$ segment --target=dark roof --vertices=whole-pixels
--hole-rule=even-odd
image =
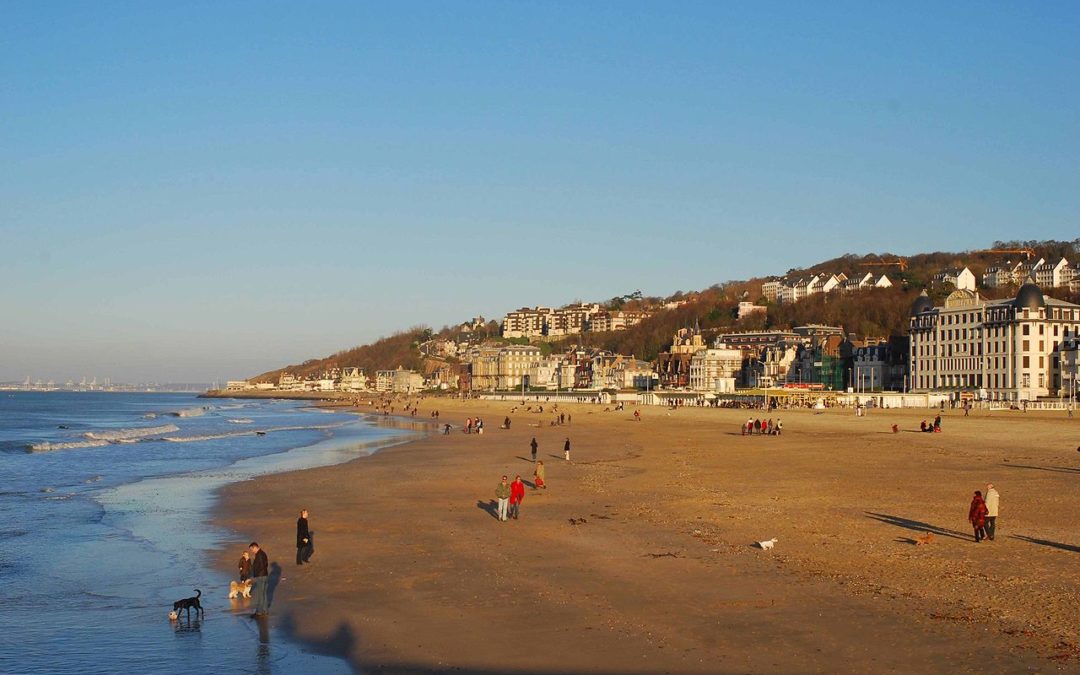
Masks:
[[[916,298],[911,309],[911,315],[915,316],[927,311],[933,309],[933,301],[928,296],[925,290]]]
[[[1021,286],[1014,301],[1014,306],[1018,308],[1038,309],[1046,306],[1046,301],[1041,291],[1036,284],[1030,281]]]

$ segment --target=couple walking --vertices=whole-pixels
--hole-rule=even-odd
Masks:
[[[518,520],[520,505],[525,495],[524,484],[519,474],[512,483],[508,483],[508,478],[505,474],[496,488],[495,493],[497,500],[497,516],[500,521],[506,521],[511,518]]]
[[[988,483],[985,499],[981,491],[975,491],[969,510],[968,519],[974,530],[975,542],[979,543],[984,538],[994,541],[999,505],[999,494],[992,483]]]

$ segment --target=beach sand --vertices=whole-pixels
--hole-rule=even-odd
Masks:
[[[946,411],[941,434],[917,433],[920,419],[932,420],[936,411],[879,410],[858,419],[847,410],[772,412],[785,423],[780,437],[743,437],[738,432],[747,410],[642,408],[643,419],[589,405],[563,405],[573,423],[551,428],[552,415],[512,410],[513,403],[429,399],[420,404],[422,423],[434,407],[457,428],[450,436],[433,435],[339,466],[268,476],[226,488],[220,502],[220,523],[238,532],[237,548],[220,553],[220,565],[231,570],[246,540],[257,539],[286,570],[274,596],[272,619],[316,650],[340,654],[363,672],[595,673],[860,672],[1080,672],[1080,532],[1080,421],[1048,413]],[[503,473],[533,481],[528,441],[537,437],[550,489],[526,492],[520,520],[500,523],[490,511],[496,484]],[[992,480],[1002,495],[997,540],[975,544],[965,516],[972,493]],[[311,565],[295,567],[295,520],[300,507],[309,508],[316,552]],[[464,435],[459,428],[470,414],[485,418],[484,435]],[[572,438],[573,464],[562,460],[562,441]],[[915,546],[915,538],[928,530],[936,535],[931,545]],[[759,550],[752,542],[777,537],[774,551]],[[497,428],[509,413],[512,430]]]

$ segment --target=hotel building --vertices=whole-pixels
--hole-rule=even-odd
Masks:
[[[979,392],[980,396],[993,400],[1022,401],[1058,394],[1062,384],[1060,351],[1063,342],[1080,333],[1080,306],[1045,296],[1034,283],[1028,282],[1020,288],[1015,298],[988,300],[969,290],[958,290],[949,295],[942,307],[935,307],[925,292],[913,303],[910,321],[910,389],[917,391],[952,389]]]

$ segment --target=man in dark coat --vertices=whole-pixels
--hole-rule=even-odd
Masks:
[[[252,542],[249,546],[249,551],[253,554],[252,571],[253,579],[254,617],[264,616],[268,614],[268,578],[269,570],[267,554],[262,550],[257,542]]]
[[[297,549],[296,560],[296,564],[299,565],[308,562],[311,554],[311,535],[309,530],[308,515],[308,511],[305,509],[300,512],[297,522],[297,536],[296,545]]]

